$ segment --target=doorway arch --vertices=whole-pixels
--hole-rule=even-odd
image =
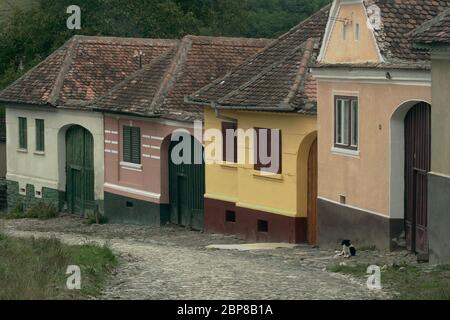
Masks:
[[[297,157],[297,218],[301,218],[303,222],[301,227],[296,230],[298,242],[307,242],[313,244],[317,241],[316,237],[317,237],[315,220],[317,215],[314,212],[317,201],[317,192],[314,192],[314,187],[317,186],[317,174],[314,175],[314,170],[317,170],[317,164],[313,163],[317,160],[317,131],[313,131],[304,136],[299,146]]]
[[[309,244],[313,245],[317,245],[317,209],[318,187],[318,142],[316,138],[313,142],[310,148],[308,159],[308,199],[307,222],[308,220],[307,229],[307,239]]]
[[[427,177],[431,167],[431,105],[424,101],[408,101],[398,107],[391,118],[391,155],[390,210],[391,218],[403,219],[407,248],[412,251],[420,253],[428,253],[427,216]]]
[[[88,130],[81,126],[77,125],[71,125],[67,130],[65,135],[66,151],[66,159],[65,163],[66,173],[66,199],[68,207],[68,211],[73,214],[85,215],[86,210],[91,210],[95,208],[94,175],[94,142],[92,134]]]
[[[191,228],[195,230],[203,230],[204,224],[204,205],[205,183],[205,167],[203,155],[204,148],[200,142],[187,132],[180,134],[181,139],[176,141],[171,141],[168,152],[169,179],[170,219],[171,223]],[[173,158],[172,153],[179,144],[183,144],[191,148],[189,160],[180,163]],[[201,157],[195,153],[201,152]]]

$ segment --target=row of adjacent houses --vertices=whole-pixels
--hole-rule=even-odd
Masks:
[[[96,210],[106,215],[110,222],[164,225],[169,222],[211,232],[234,234],[250,240],[334,245],[346,237],[361,245],[374,245],[382,249],[392,249],[406,241],[407,248],[437,262],[449,261],[450,170],[449,131],[450,110],[448,106],[450,5],[449,1],[414,1],[336,0],[276,40],[213,38],[188,36],[181,40],[163,40],[75,37],[34,69],[0,93],[0,102],[6,104],[8,205],[11,210],[44,201],[75,214],[87,214]],[[170,154],[184,142],[205,153],[200,161],[176,162]],[[274,142],[278,149],[267,150],[271,162],[265,162],[258,149],[262,141]],[[221,145],[220,152],[208,153],[218,141]],[[207,131],[220,133],[209,137]]]
[[[0,100],[6,105],[8,208],[24,210],[42,201],[74,214],[104,213],[111,222],[165,224],[169,221],[202,229],[204,177],[203,165],[195,167],[170,164],[168,154],[171,144],[171,134],[178,129],[193,134],[193,121],[202,119],[202,109],[184,104],[184,96],[220,77],[268,44],[268,40],[198,37],[188,36],[181,40],[132,39],[76,36],[0,94]],[[177,181],[182,179],[182,184],[169,184],[169,180]],[[169,193],[172,199],[169,204]]]

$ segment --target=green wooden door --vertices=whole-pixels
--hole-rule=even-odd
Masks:
[[[204,200],[205,186],[204,163],[198,164],[194,164],[194,152],[192,152],[191,163],[173,164],[171,157],[172,149],[179,142],[172,142],[169,151],[169,178],[170,200],[170,218],[172,223],[192,228],[196,230],[202,230],[204,223]],[[191,139],[191,144],[192,150],[204,150],[199,147],[200,143],[190,135],[187,139]]]
[[[88,209],[95,209],[94,188],[94,172],[93,149],[93,137],[87,130],[80,126],[73,126],[67,130],[66,137],[66,198],[68,205],[69,213],[84,215]]]

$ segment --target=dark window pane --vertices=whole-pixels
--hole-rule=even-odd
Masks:
[[[19,148],[23,149],[27,149],[27,119],[22,117],[19,117]]]

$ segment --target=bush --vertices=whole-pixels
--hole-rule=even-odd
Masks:
[[[28,209],[25,216],[28,218],[44,220],[52,219],[58,217],[59,213],[53,205],[42,202],[40,202]]]
[[[108,221],[106,217],[105,216],[98,213],[88,213],[86,217],[86,219],[85,223],[89,225],[96,224],[106,224]]]

